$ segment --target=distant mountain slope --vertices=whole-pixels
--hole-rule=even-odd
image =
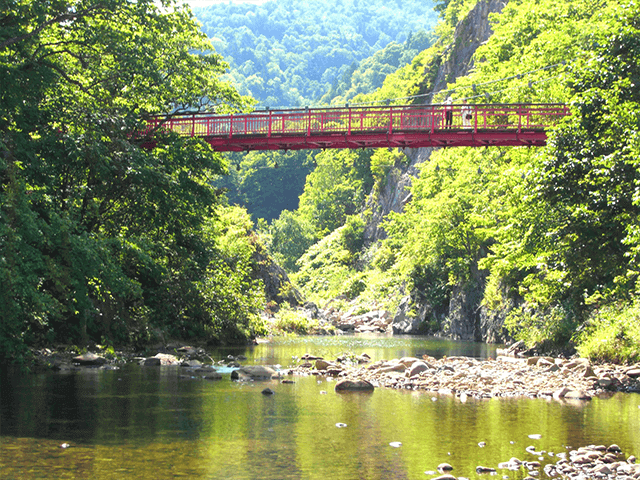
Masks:
[[[302,2],[295,0],[275,0],[260,5],[223,3],[194,9],[194,14],[203,25],[202,29],[211,39],[217,52],[223,55],[232,65],[230,77],[243,94],[251,95],[265,106],[300,106],[314,104],[348,74],[356,70],[360,62],[394,42],[398,45],[396,51],[406,47],[419,50],[428,47],[429,37],[423,32],[432,30],[438,19],[432,3],[415,0],[390,1],[376,0],[313,0]],[[371,90],[378,88],[380,78],[371,73],[378,69],[386,73],[408,61],[414,56],[398,55],[378,56],[379,68],[369,59],[357,88],[357,94],[367,89],[367,82],[371,82]]]

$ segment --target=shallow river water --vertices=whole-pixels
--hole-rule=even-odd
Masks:
[[[130,365],[114,371],[86,368],[72,373],[23,374],[9,369],[0,372],[0,479],[50,478],[99,479],[429,479],[437,476],[436,467],[444,461],[452,465],[455,477],[523,479],[526,471],[498,470],[497,476],[475,474],[477,465],[494,467],[512,458],[556,462],[555,454],[582,445],[618,443],[625,454],[640,455],[640,394],[622,394],[575,403],[530,399],[461,400],[451,397],[417,392],[376,389],[374,393],[335,393],[332,380],[321,377],[294,377],[293,385],[276,382],[233,383],[226,368],[219,382],[189,377],[181,367],[143,367]],[[304,337],[274,341],[249,348],[210,352],[215,359],[244,353],[249,364],[292,365],[292,357],[310,353],[333,358],[346,351],[369,354],[374,360],[428,354],[435,356],[467,355],[485,359],[496,354],[494,346],[412,337]],[[276,392],[268,397],[260,393],[267,385]],[[533,456],[524,449],[531,445],[542,454]]]

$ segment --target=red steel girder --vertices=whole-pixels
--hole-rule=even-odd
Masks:
[[[432,133],[376,133],[343,135],[339,134],[322,135],[322,134],[295,136],[274,136],[270,137],[256,136],[212,137],[204,137],[205,141],[216,151],[289,150],[334,148],[339,149],[380,148],[456,147],[515,146],[545,146],[548,134],[543,130],[529,130],[525,131],[511,130],[504,130],[474,131],[470,129],[452,129],[450,130],[437,130]]]

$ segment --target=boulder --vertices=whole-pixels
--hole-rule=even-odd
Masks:
[[[144,359],[142,364],[145,366],[159,366],[161,365],[161,361],[160,358],[155,357],[152,357]]]
[[[494,469],[495,468],[482,466],[477,466],[476,468],[476,472],[479,473],[493,473],[497,471]]]
[[[202,364],[200,361],[196,360],[184,360],[180,365],[180,366],[185,367],[197,367],[195,368],[202,366]]]
[[[73,363],[78,364],[84,366],[90,366],[103,365],[106,363],[106,359],[93,353],[89,352],[84,354],[77,356],[72,359]]]
[[[245,366],[235,370],[231,371],[231,380],[270,380],[275,373],[275,370],[269,367],[253,365],[254,366]]]
[[[335,385],[335,392],[350,391],[366,391],[370,392],[374,391],[374,386],[369,381],[365,380],[352,380],[346,379],[339,382]]]
[[[317,370],[326,370],[331,364],[331,363],[327,361],[322,359],[318,359],[315,363],[315,366]]]
[[[160,365],[178,365],[180,362],[176,356],[170,354],[158,353],[153,358],[160,360]]]
[[[176,350],[177,352],[189,355],[194,355],[197,353],[197,349],[195,347],[189,346],[184,346],[180,347]]]
[[[611,387],[614,382],[613,379],[605,377],[598,379],[598,381],[597,382],[599,386],[603,388],[607,388]]]
[[[429,366],[425,363],[421,361],[419,361],[412,364],[410,369],[408,371],[408,377],[413,377],[420,374],[421,373],[429,370]]]
[[[566,387],[562,387],[562,388],[558,390],[553,393],[553,398],[557,400],[565,397],[568,392],[569,394],[570,390],[570,389]]]
[[[220,380],[222,379],[222,375],[220,372],[216,372],[214,371],[208,374],[203,377],[206,380]]]
[[[640,376],[640,368],[633,368],[626,371],[626,375],[632,378],[639,378]]]
[[[559,369],[555,363],[555,361],[546,357],[541,357],[538,361],[537,366],[540,367],[545,368],[554,367],[557,369]]]
[[[416,362],[421,361],[417,358],[413,357],[404,357],[400,359],[399,362],[400,363],[404,365],[408,368]]]
[[[564,396],[564,398],[568,399],[581,400],[591,400],[591,396],[586,393],[586,392],[579,390],[574,390],[567,392]]]
[[[393,363],[389,364],[385,364],[382,368],[379,369],[380,373],[397,372],[404,372],[407,368],[404,364],[400,363]]]
[[[584,358],[576,358],[564,364],[564,367],[569,369],[573,369],[579,366],[590,366],[590,362],[588,359]]]

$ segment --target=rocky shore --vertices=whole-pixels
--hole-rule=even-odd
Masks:
[[[588,400],[596,395],[615,391],[640,392],[640,366],[593,365],[586,359],[579,358],[570,360],[550,357],[537,357],[519,358],[499,355],[496,359],[482,360],[466,357],[447,357],[439,359],[427,356],[421,358],[409,357],[371,362],[366,354],[358,357],[342,357],[332,360],[306,355],[299,364],[286,372],[295,375],[322,375],[335,377],[349,381],[365,381],[376,387],[405,389],[457,396],[463,401],[470,398],[515,397],[545,397],[559,399]]]

